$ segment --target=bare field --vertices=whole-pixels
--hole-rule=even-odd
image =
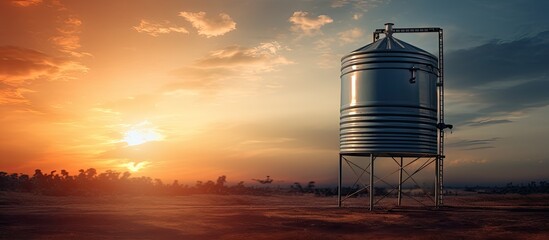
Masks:
[[[376,212],[368,212],[365,203],[367,198],[356,198],[345,202],[346,207],[337,208],[335,197],[293,196],[235,196],[201,195],[170,197],[127,197],[119,196],[97,197],[52,197],[21,193],[0,192],[0,238],[5,239],[366,239],[541,239],[549,239],[549,195],[486,195],[474,194],[463,196],[447,196],[444,207],[436,210],[414,206],[394,208],[395,199],[385,199]],[[413,205],[408,199],[405,204]]]

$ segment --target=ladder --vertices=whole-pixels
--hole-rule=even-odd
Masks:
[[[380,34],[386,34],[388,28],[393,33],[413,33],[434,32],[438,33],[439,57],[438,66],[439,70],[437,86],[438,92],[438,122],[437,126],[438,132],[438,146],[435,164],[435,206],[438,207],[443,205],[443,196],[444,192],[443,187],[444,185],[443,164],[445,156],[444,153],[444,129],[448,127],[444,121],[444,67],[443,44],[443,29],[435,27],[417,28],[392,28],[393,23],[386,23],[386,29],[376,29],[373,33],[373,40],[374,42],[378,40]]]

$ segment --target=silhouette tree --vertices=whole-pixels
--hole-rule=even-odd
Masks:
[[[307,189],[307,192],[312,192],[310,193],[314,192],[315,186],[315,181],[312,181],[308,182],[306,189]]]
[[[303,188],[299,182],[294,182],[294,184],[290,186],[292,190],[293,189],[296,192],[300,192],[300,193],[304,192],[303,189]]]
[[[90,168],[85,171],[85,175],[87,179],[93,179],[97,174],[97,172],[95,168]]]
[[[70,175],[69,176],[69,172],[67,172],[67,171],[63,169],[62,171],[61,169],[61,174],[63,178],[64,179],[68,179]]]
[[[216,182],[216,186],[219,188],[223,188],[225,183],[227,182],[226,180],[226,176],[225,175],[218,177],[218,178]]]
[[[4,191],[9,190],[8,187],[9,183],[8,176],[7,178],[8,174],[9,173],[1,171],[0,174],[0,190]]]
[[[225,193],[226,187],[223,185],[227,182],[226,180],[226,176],[224,175],[217,178],[216,183],[215,188],[218,193]]]
[[[215,183],[213,181],[209,180],[203,185],[203,188],[206,194],[207,193],[212,193],[214,191],[215,187]]]
[[[126,171],[125,171],[122,176],[121,179],[122,180],[127,180],[131,175],[132,174],[128,172]]]

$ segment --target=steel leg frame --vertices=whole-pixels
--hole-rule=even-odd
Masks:
[[[339,154],[338,189],[338,207],[342,207],[342,202],[346,199],[355,195],[367,189],[369,192],[369,210],[373,211],[376,204],[388,195],[395,190],[397,190],[397,205],[402,206],[402,196],[403,194],[411,198],[424,206],[428,206],[422,202],[414,198],[413,196],[403,192],[402,184],[410,179],[419,186],[417,182],[414,180],[413,176],[434,162],[435,164],[436,175],[435,182],[435,198],[433,199],[428,193],[423,190],[431,200],[435,203],[435,207],[439,206],[436,186],[440,186],[438,182],[438,164],[439,158],[438,156],[433,158],[432,156],[418,157],[406,164],[404,164],[404,157],[402,156],[398,157],[400,161],[399,161],[393,156],[392,158],[398,166],[397,170],[382,178],[376,177],[375,172],[374,163],[377,157],[373,154],[361,155],[350,155],[348,156],[365,157],[369,157],[369,164],[364,168],[345,158],[346,154]],[[343,160],[345,160],[357,178],[353,185],[354,186],[360,183],[363,187],[356,191],[348,195],[342,199],[343,170]],[[375,201],[375,184],[378,180],[392,188],[390,192]],[[420,165],[416,170],[410,173],[405,168],[422,158],[428,158],[425,162]],[[384,180],[384,178],[388,177],[398,172],[398,186],[393,185]],[[369,185],[360,182],[364,173],[369,174]],[[363,171],[359,174],[354,169],[354,167]],[[403,173],[407,174],[406,178],[403,177]],[[373,178],[377,179],[375,182]]]

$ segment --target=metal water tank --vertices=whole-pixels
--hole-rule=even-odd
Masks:
[[[386,37],[356,50],[343,57],[341,61],[341,98],[340,121],[340,153],[362,155],[372,154],[392,156],[414,156],[437,155],[437,85],[438,62],[437,57],[419,48],[398,39],[392,36],[391,25],[385,31]]]

